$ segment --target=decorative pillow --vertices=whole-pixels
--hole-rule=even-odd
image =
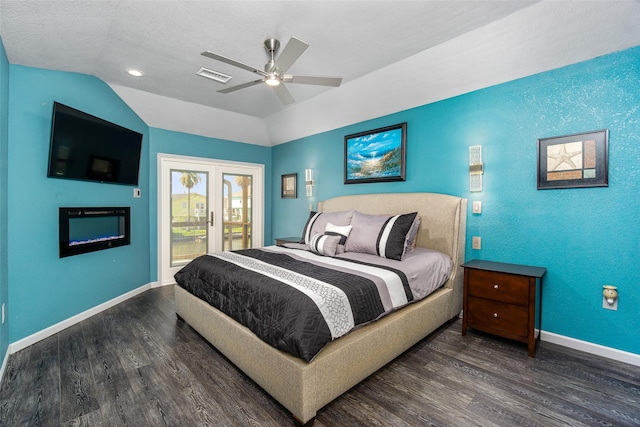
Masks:
[[[332,257],[336,255],[336,251],[339,243],[342,237],[338,235],[316,234],[310,239],[309,248],[311,252],[321,255],[326,256]]]
[[[405,244],[408,234],[417,215],[417,212],[407,214],[391,216],[385,215],[370,215],[361,213],[356,211],[351,219],[352,230],[346,243],[346,252],[356,252],[367,253],[390,259],[401,260],[405,250]]]
[[[334,235],[340,237],[340,241],[337,248],[336,253],[340,254],[345,252],[345,245],[350,232],[352,228],[352,225],[338,226],[331,223],[328,223],[325,229],[325,235]]]
[[[335,225],[342,226],[349,225],[354,212],[353,210],[349,211],[345,211],[325,213],[312,211],[309,216],[308,220],[303,229],[302,237],[300,243],[309,245],[311,238],[316,234],[323,234],[328,223],[331,223]]]

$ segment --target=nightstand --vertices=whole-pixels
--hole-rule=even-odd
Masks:
[[[283,237],[281,238],[275,238],[275,243],[277,246],[281,246],[287,243],[299,243],[300,241],[300,237]]]
[[[464,269],[464,286],[462,336],[466,335],[468,327],[522,342],[527,343],[529,356],[534,358],[536,342],[539,337],[541,310],[540,306],[542,287],[542,278],[546,272],[546,268],[515,264],[510,264],[478,260],[473,260],[461,265]]]

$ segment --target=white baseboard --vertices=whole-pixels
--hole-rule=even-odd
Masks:
[[[604,357],[636,366],[640,366],[640,355],[608,347],[593,343],[572,338],[544,331],[541,331],[540,339],[543,341],[549,342],[588,353]]]
[[[101,312],[137,295],[151,288],[151,283],[149,283],[99,305],[40,331],[15,342],[10,344],[8,348],[8,354],[12,354],[61,331],[92,316]]]
[[[172,285],[176,284],[175,281],[174,281],[167,283],[162,283],[158,281],[156,281],[151,283],[151,288],[155,288],[160,287]]]

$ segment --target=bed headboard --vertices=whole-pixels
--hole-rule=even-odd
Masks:
[[[452,309],[452,317],[460,312],[462,305],[463,272],[460,266],[464,261],[465,252],[466,232],[467,199],[444,194],[432,193],[388,193],[384,194],[371,194],[340,196],[318,203],[318,211],[325,212],[332,212],[346,210],[357,210],[364,213],[373,214],[389,214],[393,215],[416,212],[422,217],[417,239],[417,246],[438,250],[450,256],[453,262],[453,270],[451,278],[444,286],[454,289],[459,301]]]

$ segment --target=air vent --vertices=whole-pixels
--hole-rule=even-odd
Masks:
[[[228,75],[203,67],[196,72],[197,75],[210,79],[226,84],[232,77]]]

